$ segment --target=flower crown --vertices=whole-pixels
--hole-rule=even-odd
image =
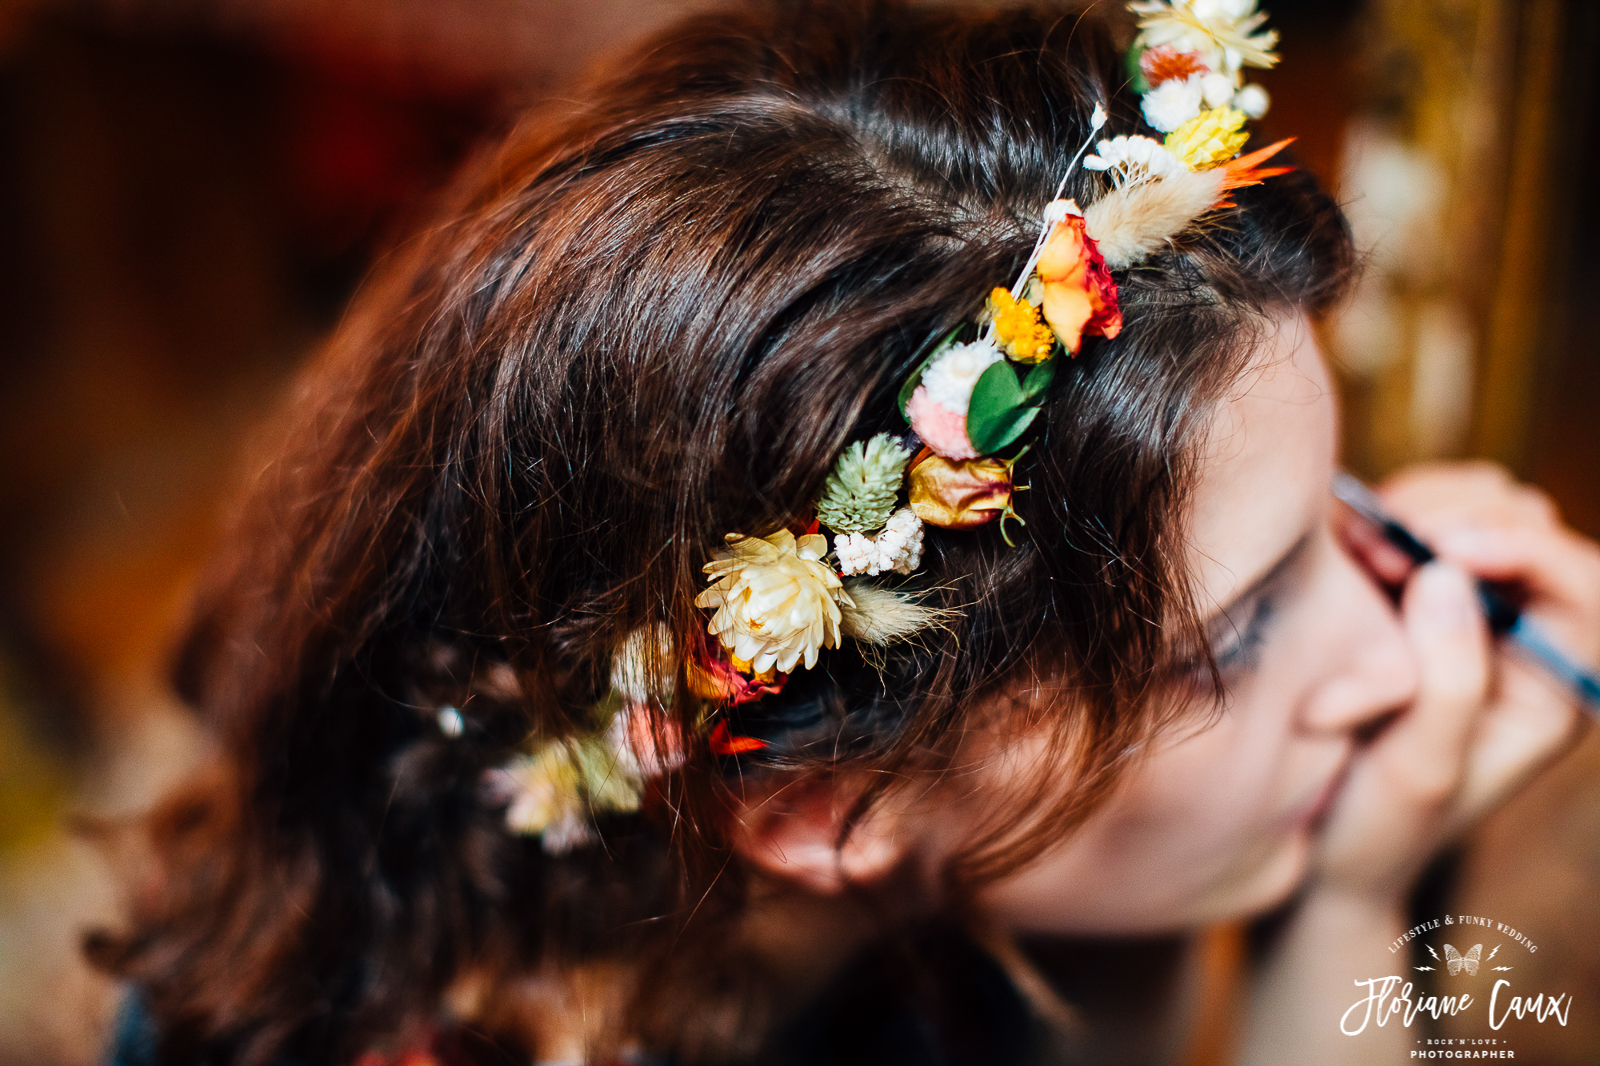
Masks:
[[[1266,113],[1268,94],[1243,80],[1244,67],[1273,67],[1276,32],[1262,30],[1256,0],[1133,0],[1139,31],[1128,60],[1145,121],[1165,138],[1135,134],[1099,139],[1108,115],[1097,102],[1090,120],[1090,135],[1066,168],[1021,271],[1009,287],[993,287],[971,329],[964,323],[934,347],[904,382],[897,400],[910,431],[854,441],[837,458],[809,517],[763,538],[732,532],[703,569],[711,584],[693,602],[710,613],[705,636],[686,662],[687,686],[713,708],[700,731],[713,756],[735,756],[768,748],[768,741],[733,733],[726,711],[781,691],[791,672],[815,667],[820,652],[849,638],[866,645],[886,645],[939,622],[942,612],[870,579],[889,572],[908,576],[920,566],[925,525],[964,530],[997,521],[1008,544],[1007,521],[1023,522],[1013,509],[1014,469],[1063,359],[1075,357],[1087,337],[1116,338],[1123,324],[1113,271],[1126,269],[1163,248],[1211,212],[1233,206],[1229,192],[1290,170],[1263,166],[1288,140],[1242,156],[1247,122]],[[651,727],[648,703],[670,701],[676,680],[651,676],[648,663],[672,661],[671,640],[663,625],[634,631],[613,658],[612,692],[598,708],[589,735],[556,739],[492,774],[512,829],[541,835],[546,850],[559,852],[592,839],[592,813],[638,810],[648,782],[683,762],[681,744],[663,744]],[[1086,207],[1060,196],[1078,165],[1106,174],[1111,190]]]

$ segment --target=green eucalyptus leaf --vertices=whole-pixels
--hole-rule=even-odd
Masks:
[[[900,389],[898,396],[898,409],[905,418],[906,410],[912,393],[919,384],[926,369],[932,361],[954,343],[956,337],[964,326],[964,322],[954,328],[939,341],[919,363]]]
[[[991,454],[1014,442],[1035,418],[1039,411],[1024,394],[1011,363],[1001,360],[989,366],[976,382],[969,404],[967,419],[967,435],[974,449],[981,454]]]
[[[1054,355],[1034,366],[1023,379],[1022,392],[1026,399],[1033,401],[1040,400],[1055,377],[1058,360]]]
[[[982,450],[982,454],[990,454],[1008,447],[1020,438],[1039,414],[1040,408],[1036,406],[1027,406],[1016,410],[1013,418],[1001,434],[986,442],[988,446]]]
[[[1130,48],[1125,57],[1127,71],[1129,78],[1129,89],[1136,94],[1142,95],[1149,92],[1151,87],[1143,72],[1141,62],[1146,48],[1142,46]]]

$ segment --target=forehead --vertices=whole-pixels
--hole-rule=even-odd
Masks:
[[[1275,322],[1250,367],[1215,412],[1202,457],[1201,470],[1190,513],[1189,562],[1197,593],[1197,607],[1203,615],[1226,603],[1266,572],[1316,521],[1325,503],[1334,462],[1335,410],[1331,387],[1310,323],[1298,314]]]

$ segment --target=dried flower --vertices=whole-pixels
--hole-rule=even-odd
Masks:
[[[920,595],[902,590],[884,588],[865,578],[854,578],[845,584],[853,603],[843,610],[842,632],[855,640],[869,644],[882,645],[906,638],[926,628],[939,625],[958,612],[927,605]]]
[[[723,648],[708,635],[699,653],[689,660],[687,674],[689,689],[703,699],[729,706],[737,706],[779,693],[788,679],[788,674],[772,669],[755,672],[751,663],[741,660],[730,660]]]
[[[906,413],[914,430],[933,451],[952,459],[976,458],[978,453],[972,446],[967,434],[965,413],[952,412],[932,398],[926,385],[919,385],[913,392],[907,404]]]
[[[983,340],[952,345],[939,354],[926,368],[921,379],[921,387],[925,387],[932,400],[947,411],[964,416],[967,412],[972,391],[978,379],[989,366],[1003,358],[1003,354],[993,342]]]
[[[1092,203],[1085,213],[1084,222],[1106,264],[1115,269],[1126,267],[1150,254],[1175,237],[1206,212],[1231,205],[1227,193],[1233,188],[1256,184],[1269,177],[1288,172],[1289,168],[1260,166],[1290,142],[1282,141],[1207,171],[1186,171],[1159,181],[1128,184]]]
[[[1013,492],[1010,463],[997,459],[977,459],[955,462],[934,454],[928,454],[913,462],[910,477],[910,509],[925,523],[946,528],[970,528],[993,521],[1010,510]]]
[[[826,538],[817,533],[796,538],[786,529],[763,538],[729,534],[727,543],[703,569],[714,584],[694,600],[697,607],[716,609],[707,630],[739,658],[749,660],[755,672],[774,668],[787,674],[802,662],[807,669],[814,667],[819,649],[839,645],[840,602],[848,600],[837,573],[820,561],[827,550]]]
[[[713,754],[724,756],[736,755],[766,749],[769,743],[756,737],[733,735],[726,721],[718,723],[713,729],[708,739],[708,745]]]
[[[675,685],[672,636],[668,627],[658,622],[632,629],[612,657],[611,685],[628,703],[641,703],[653,698],[669,698]]]
[[[1096,147],[1096,154],[1084,157],[1083,166],[1087,169],[1115,172],[1124,183],[1177,176],[1187,168],[1157,140],[1143,136],[1120,136],[1108,140],[1102,140]]]
[[[1198,53],[1211,70],[1229,75],[1237,83],[1238,72],[1243,65],[1270,69],[1279,59],[1272,51],[1277,41],[1276,31],[1257,32],[1267,17],[1256,11],[1256,0],[1134,0],[1129,6],[1139,17],[1139,42],[1151,49],[1169,45],[1177,51]]]
[[[1270,108],[1270,97],[1266,90],[1258,84],[1251,83],[1241,87],[1233,97],[1232,106],[1245,113],[1252,119],[1261,119]]]
[[[1211,73],[1211,69],[1199,53],[1192,51],[1181,51],[1170,45],[1160,45],[1145,50],[1140,57],[1140,68],[1150,86],[1155,87],[1172,80],[1185,81],[1192,75]]]
[[[611,750],[617,753],[619,765],[641,783],[677,769],[684,764],[686,758],[677,725],[669,717],[658,720],[645,703],[632,703],[615,714],[605,733],[605,739]]]
[[[1093,240],[1088,236],[1082,216],[1070,215],[1055,225],[1040,254],[1036,270],[1043,284],[1043,314],[1062,345],[1071,353],[1078,352],[1083,334],[1096,334],[1114,338],[1121,330],[1121,320],[1116,286]]]
[[[490,786],[507,805],[506,820],[512,831],[541,836],[545,851],[563,853],[594,838],[589,825],[590,812],[630,812],[639,808],[641,786],[638,761],[613,744],[609,732],[551,741],[534,754],[521,756],[490,774]]]
[[[881,528],[894,511],[910,453],[889,434],[882,432],[863,442],[848,445],[835,463],[816,506],[817,516],[821,523],[837,533],[866,533]]]
[[[1223,106],[1203,112],[1172,131],[1165,140],[1165,148],[1192,171],[1209,170],[1235,157],[1248,139],[1248,134],[1243,128],[1249,117],[1244,112]]]
[[[889,519],[884,529],[874,537],[858,533],[835,536],[834,544],[841,574],[847,576],[863,574],[876,575],[890,570],[908,575],[920,564],[923,539],[922,523],[911,510],[902,508]]]
[[[1146,121],[1153,127],[1164,132],[1170,132],[1200,113],[1204,98],[1203,75],[1195,74],[1186,79],[1168,81],[1154,88],[1143,96],[1141,106]]]
[[[1042,320],[1038,308],[1026,301],[1016,301],[1004,287],[995,287],[988,298],[986,309],[1000,347],[1014,360],[1025,363],[1037,363],[1049,358],[1055,343],[1055,336]]]

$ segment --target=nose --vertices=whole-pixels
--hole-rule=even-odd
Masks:
[[[1370,574],[1335,543],[1328,543],[1324,578],[1329,584],[1322,598],[1327,610],[1321,625],[1330,643],[1325,661],[1327,674],[1304,706],[1303,725],[1317,732],[1354,731],[1410,703],[1418,693],[1419,669],[1395,607]]]

